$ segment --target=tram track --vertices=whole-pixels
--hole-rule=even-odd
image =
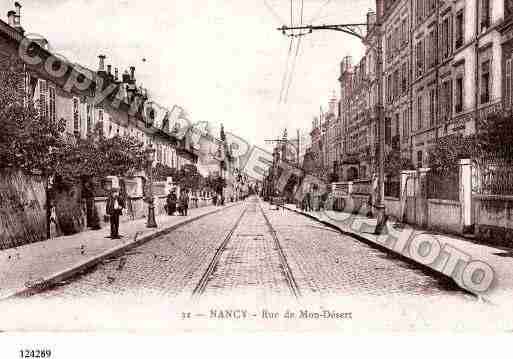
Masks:
[[[192,293],[192,298],[197,298],[202,295],[205,291],[207,285],[217,266],[222,255],[236,230],[247,211],[248,207],[246,206],[237,220],[234,225],[228,233],[223,241],[216,251],[206,270],[203,274]]]
[[[272,245],[272,251],[274,258],[276,265],[275,270],[279,277],[282,277],[286,286],[285,290],[289,290],[291,295],[297,299],[301,297],[301,293],[286,257],[277,234],[262,206],[260,199],[254,199],[246,206],[229,231],[215,252],[207,267],[192,292],[191,298],[197,299],[202,296],[207,290],[213,279],[221,268],[225,269],[222,258],[233,238],[237,237],[236,243],[240,238],[247,238],[265,236],[262,234],[249,234],[241,232],[241,223],[247,214],[251,213],[262,216],[263,220],[261,223],[265,223],[265,228],[270,236],[268,240]]]
[[[301,296],[301,292],[290,267],[276,232],[269,219],[262,207],[260,200],[259,201],[259,207],[264,218],[269,231],[273,239],[283,271],[283,274],[291,292],[298,300]]]

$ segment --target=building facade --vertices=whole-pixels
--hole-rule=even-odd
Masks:
[[[25,101],[33,102],[41,115],[53,120],[64,120],[65,124],[64,136],[71,141],[88,136],[97,127],[107,137],[131,135],[146,145],[152,144],[156,150],[156,162],[179,169],[183,164],[196,163],[197,157],[187,145],[187,138],[176,138],[170,130],[169,113],[164,107],[154,103],[148,96],[148,91],[137,84],[134,67],[130,67],[120,75],[117,67],[112,72],[112,66],[105,63],[106,55],[99,55],[98,70],[93,70],[78,64],[65,62],[56,54],[50,53],[48,41],[41,37],[27,37],[22,24],[21,4],[15,2],[15,10],[8,11],[7,22],[0,20],[0,66],[9,66],[14,62],[20,61],[24,67],[19,91],[25,95]],[[103,98],[97,92],[102,92],[109,88],[113,89]],[[19,57],[22,50],[30,60]],[[72,81],[75,86],[68,86]],[[37,63],[32,59],[40,59]]]
[[[374,33],[372,25],[376,18],[372,12],[367,15],[367,32],[364,40],[366,55],[354,66],[348,56],[342,61],[340,79],[341,91],[340,112],[343,142],[342,153],[343,179],[366,178],[372,170],[377,154],[378,135],[376,117],[374,111],[377,95],[375,52],[375,41],[380,40],[383,58],[383,103],[385,127],[385,152],[399,151],[402,157],[410,160],[417,167],[429,167],[428,152],[438,139],[454,134],[469,135],[475,133],[481,120],[490,114],[513,109],[513,2],[492,0],[376,0],[376,8],[382,20],[381,34]]]
[[[410,0],[385,1],[382,30],[383,34],[382,48],[383,52],[384,115],[385,121],[385,142],[387,152],[394,150],[401,152],[402,156],[409,157],[410,153],[410,129],[411,107],[410,69],[412,65],[411,59],[412,41]]]

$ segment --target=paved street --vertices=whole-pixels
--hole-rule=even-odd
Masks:
[[[180,227],[168,234],[152,240],[118,258],[105,261],[86,273],[29,298],[19,298],[14,303],[41,313],[41,305],[52,314],[52,309],[68,312],[79,322],[78,328],[97,328],[104,315],[109,314],[109,328],[118,321],[121,328],[128,327],[124,321],[133,316],[144,316],[144,326],[149,326],[170,316],[178,320],[181,308],[200,308],[197,313],[208,313],[211,308],[286,308],[303,305],[307,307],[337,306],[377,320],[375,325],[379,327],[393,318],[401,321],[401,326],[433,326],[419,321],[419,317],[429,312],[429,318],[446,321],[447,317],[438,318],[434,313],[468,313],[488,315],[489,308],[444,279],[434,277],[421,269],[371,247],[351,237],[345,236],[309,218],[289,211],[272,209],[268,204],[253,197],[240,205],[228,208]],[[141,317],[133,326],[141,328]],[[408,305],[408,312],[404,312],[404,305]],[[45,317],[38,314],[39,322]],[[67,317],[58,316],[62,322]],[[378,320],[383,314],[387,319]],[[54,324],[60,328],[66,325]]]
[[[311,219],[288,211],[271,209],[268,204],[253,198],[242,205],[230,208],[181,227],[169,234],[153,240],[118,258],[104,262],[89,273],[38,295],[47,298],[76,298],[107,294],[138,293],[151,293],[169,296],[191,296],[207,270],[216,252],[231,233],[225,248],[219,251],[217,260],[199,295],[206,297],[217,296],[253,296],[256,302],[264,302],[276,296],[293,298],[284,267],[288,265],[302,297],[325,297],[341,295],[445,295],[467,297],[450,283],[438,278],[433,278],[420,270],[320,224]],[[286,259],[286,264],[282,263],[278,250],[264,217],[264,212],[276,233]]]

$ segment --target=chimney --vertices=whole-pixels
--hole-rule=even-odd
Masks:
[[[381,24],[384,14],[385,9],[384,8],[384,4],[385,0],[376,0],[376,22],[377,24]]]
[[[376,23],[376,14],[374,11],[370,10],[369,10],[367,14],[367,32],[370,32]]]
[[[135,68],[136,67],[132,66],[130,68],[130,76],[131,80],[135,82]]]
[[[14,20],[16,12],[13,10],[11,10],[7,13],[8,21],[9,26],[14,27]]]
[[[100,55],[98,56],[99,60],[99,65],[98,72],[105,72],[105,62],[106,56],[104,55]]]
[[[15,8],[14,15],[12,15],[13,21],[13,27],[17,29],[19,31],[23,33],[24,31],[21,25],[21,5],[19,2],[15,2]]]
[[[112,74],[112,65],[110,64],[108,65],[107,66],[107,72],[110,77]]]
[[[117,81],[118,81],[119,77],[119,71],[117,67],[113,70],[115,71],[114,74],[114,80]]]
[[[122,81],[123,83],[127,83],[130,82],[130,76],[127,70],[126,69],[122,76]]]

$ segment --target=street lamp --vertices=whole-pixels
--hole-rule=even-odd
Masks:
[[[155,218],[155,213],[153,191],[153,187],[152,168],[155,157],[155,150],[151,144],[146,148],[145,152],[147,164],[147,172],[149,184],[148,209],[147,228],[157,228],[157,224]]]
[[[383,54],[382,43],[383,35],[381,10],[378,5],[376,19],[374,24],[375,38],[377,45],[369,43],[363,33],[362,28],[367,27],[370,22],[364,23],[342,24],[314,26],[310,25],[304,26],[285,26],[278,28],[284,35],[291,36],[298,36],[298,34],[294,35],[293,31],[297,30],[301,31],[308,30],[308,32],[301,32],[299,35],[303,36],[316,30],[329,30],[342,32],[358,38],[375,53],[376,61],[376,74],[378,97],[375,106],[375,116],[378,126],[378,138],[379,142],[378,149],[378,185],[376,202],[374,205],[376,212],[377,224],[375,230],[375,234],[380,234],[384,228],[386,223],[386,217],[384,199],[384,171],[385,149],[385,130],[383,100]],[[292,30],[292,34],[287,32]]]

